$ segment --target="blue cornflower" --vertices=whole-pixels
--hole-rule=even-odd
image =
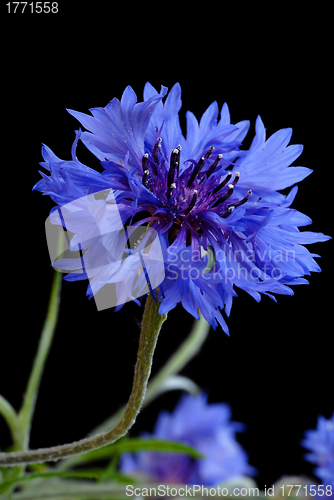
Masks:
[[[231,413],[229,406],[223,403],[208,404],[206,395],[202,393],[197,396],[184,395],[172,413],[164,411],[159,414],[152,436],[146,433],[145,437],[152,437],[179,442],[192,446],[206,457],[202,459],[193,459],[186,455],[180,454],[156,452],[140,452],[134,455],[128,454],[122,455],[120,466],[121,471],[126,474],[142,474],[157,482],[167,482],[188,484],[211,485],[217,484],[233,478],[247,475],[252,476],[256,473],[254,468],[248,464],[247,454],[236,440],[235,433],[244,430],[243,424],[230,421]]]
[[[104,108],[91,109],[92,116],[69,110],[88,131],[79,130],[72,148],[72,161],[59,160],[46,146],[42,150],[45,161],[41,165],[51,172],[33,187],[49,196],[60,206],[66,205],[71,213],[70,229],[82,244],[94,235],[119,230],[120,226],[133,227],[146,224],[159,235],[165,267],[165,278],[159,285],[160,314],[168,312],[179,303],[198,320],[200,312],[215,329],[219,323],[227,334],[228,328],[220,311],[229,315],[237,287],[243,289],[258,301],[263,293],[275,298],[271,293],[294,294],[289,286],[308,282],[302,277],[320,269],[310,252],[302,245],[330,239],[322,233],[300,232],[298,227],[312,223],[306,215],[289,208],[297,192],[295,185],[286,197],[277,191],[293,185],[311,173],[309,168],[288,166],[301,154],[302,145],[289,145],[291,129],[279,130],[266,141],[264,125],[259,117],[256,122],[256,134],[249,150],[239,150],[250,123],[246,120],[232,126],[227,105],[222,106],[219,122],[217,102],[212,103],[204,113],[199,123],[191,112],[187,112],[187,136],[182,135],[178,115],[181,105],[181,90],[179,84],[174,85],[163,104],[168,89],[162,87],[159,94],[148,82],[144,90],[144,102],[140,103],[131,87],[126,88],[120,101],[115,98]],[[64,259],[56,266],[69,271],[68,280],[91,279],[87,294],[90,298],[107,283],[116,283],[123,301],[135,299],[128,277],[126,294],[120,283],[129,275],[128,268],[114,265],[115,254],[120,255],[119,246],[110,242],[92,245],[87,250],[87,259],[92,263],[88,271],[76,272],[83,268],[82,259]],[[101,174],[79,162],[76,156],[76,145],[79,138],[100,161],[104,170]],[[109,267],[101,264],[101,251],[105,253],[104,262],[114,262]],[[92,194],[105,190],[107,195],[96,199]],[[85,196],[85,206],[71,203]],[[61,224],[61,218],[54,215],[53,223]],[[92,230],[92,216],[95,226]]]
[[[323,485],[328,485],[332,486],[332,493],[334,493],[334,415],[328,420],[321,416],[318,417],[317,426],[316,430],[308,430],[305,432],[304,439],[301,443],[305,448],[312,452],[305,455],[305,459],[317,465],[314,471],[315,475],[319,477]]]

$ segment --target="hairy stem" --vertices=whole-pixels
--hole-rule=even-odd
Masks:
[[[164,391],[168,390],[165,385],[168,380],[184,368],[184,367],[192,358],[198,354],[210,331],[210,325],[200,314],[200,320],[195,320],[194,325],[188,337],[183,342],[176,351],[154,377],[149,382],[143,403],[142,408],[146,407],[148,404]],[[120,420],[127,406],[123,405],[116,413],[90,432],[89,437],[104,432],[108,429],[114,427]],[[83,464],[85,455],[71,457],[57,464],[56,470],[65,471],[79,463]],[[178,389],[184,389],[179,384]]]
[[[133,384],[132,391],[126,409],[122,418],[118,424],[111,430],[101,434],[72,443],[54,447],[29,451],[7,453],[0,453],[0,465],[11,466],[40,462],[53,461],[99,448],[114,442],[126,434],[133,424],[140,410],[141,405],[145,396],[147,384],[151,369],[153,354],[155,349],[157,338],[163,322],[165,321],[167,315],[158,315],[159,304],[155,302],[151,295],[148,295],[143,317]]]
[[[186,364],[199,352],[202,345],[207,337],[210,330],[210,325],[201,315],[199,320],[194,320],[194,326],[189,335],[179,347],[177,351],[173,353],[166,363],[153,378],[149,382],[143,405],[145,407],[161,393],[159,392],[163,392],[162,387],[164,383],[169,377],[173,376],[183,369]],[[103,432],[108,428],[115,426],[125,411],[125,405],[114,415],[94,429],[89,435],[91,435]]]
[[[185,365],[195,356],[197,355],[207,337],[211,327],[209,323],[200,315],[200,319],[194,321],[194,326],[188,338],[185,339],[178,349],[156,375],[149,384],[149,385],[145,399],[145,405],[149,404],[159,393],[162,385],[165,380],[182,370]]]

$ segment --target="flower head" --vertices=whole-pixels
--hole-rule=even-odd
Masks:
[[[229,406],[223,403],[208,404],[206,395],[202,393],[196,397],[188,395],[183,396],[172,413],[160,412],[152,437],[169,440],[191,445],[206,457],[202,459],[193,459],[186,455],[157,452],[140,452],[135,455],[123,454],[121,462],[121,470],[126,474],[139,473],[148,476],[155,481],[192,484],[213,485],[243,475],[255,475],[255,469],[247,463],[247,455],[241,446],[236,440],[235,433],[244,429],[243,424],[230,421],[231,412]]]
[[[307,430],[305,433],[304,440],[300,443],[311,452],[305,455],[305,459],[317,465],[316,469],[314,471],[315,475],[319,477],[324,485],[331,485],[334,491],[334,415],[328,420],[321,416],[318,417],[317,428],[314,430]]]
[[[179,84],[174,85],[163,104],[168,89],[162,87],[159,94],[148,82],[144,90],[144,102],[139,103],[131,86],[125,89],[121,101],[114,99],[104,108],[90,109],[92,116],[69,110],[88,131],[78,132],[72,150],[72,161],[61,161],[47,147],[43,147],[44,167],[51,172],[33,187],[47,194],[61,207],[83,197],[89,197],[89,213],[100,213],[96,219],[96,233],[106,234],[106,228],[117,231],[119,219],[125,227],[148,226],[158,234],[165,267],[165,277],[159,285],[160,314],[171,310],[179,303],[197,319],[200,311],[215,329],[218,322],[228,334],[228,328],[221,312],[230,313],[233,298],[237,295],[236,288],[242,288],[258,301],[263,293],[273,298],[273,293],[293,294],[290,285],[308,282],[302,277],[320,269],[310,252],[302,245],[330,239],[321,233],[300,232],[298,226],[310,225],[311,219],[289,207],[298,191],[296,185],[286,197],[277,191],[293,185],[311,173],[308,168],[288,166],[301,154],[302,145],[288,145],[292,129],[279,130],[266,141],[264,125],[259,117],[256,123],[256,134],[249,150],[240,150],[241,143],[249,128],[249,121],[244,121],[232,126],[227,105],[223,106],[218,121],[218,105],[214,101],[204,113],[199,123],[191,112],[187,112],[187,136],[182,135],[178,115],[181,105],[181,90]],[[82,259],[64,259],[56,264],[71,273],[65,279],[72,280],[90,278],[88,293],[90,298],[107,283],[118,283],[118,293],[124,302],[140,296],[133,293],[129,279],[126,294],[120,281],[124,276],[119,266],[96,264],[101,261],[100,251],[105,253],[104,262],[111,262],[110,249],[118,245],[98,242],[88,248],[87,253],[94,265],[82,273]],[[100,161],[104,170],[101,174],[79,162],[74,151],[79,138]],[[81,247],[92,235],[83,225],[85,214],[72,207],[71,231],[81,235]],[[104,190],[107,194],[101,199],[92,195]],[[61,218],[55,216],[53,223],[61,224]],[[119,214],[116,225],[111,214]]]

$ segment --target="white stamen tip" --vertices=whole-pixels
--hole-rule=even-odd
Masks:
[[[182,149],[181,145],[178,145],[177,148],[179,151]]]
[[[252,190],[249,190],[248,193],[248,195],[251,195],[252,194]]]
[[[223,154],[218,154],[218,156],[217,154],[218,158],[222,158],[223,156]]]
[[[144,158],[148,158],[149,156],[148,152],[147,154],[146,152],[143,156]]]
[[[157,138],[157,142],[162,142],[162,138]]]
[[[229,189],[233,189],[234,187],[234,185],[233,184],[229,184],[228,187]]]
[[[231,212],[236,208],[234,206],[230,206],[228,209],[229,212]]]
[[[170,186],[170,188],[176,188],[176,184],[174,183],[173,182]]]
[[[196,190],[194,190],[193,193],[196,194],[199,192]]]
[[[240,177],[240,172],[235,172],[235,177]]]
[[[149,170],[145,170],[144,172],[145,174],[149,174]]]
[[[174,149],[173,152],[174,154],[178,154],[179,152],[179,150],[178,149]]]

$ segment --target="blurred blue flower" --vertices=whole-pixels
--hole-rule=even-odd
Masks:
[[[304,439],[301,444],[312,453],[305,454],[305,459],[318,466],[314,469],[314,474],[321,479],[322,484],[332,486],[332,493],[334,493],[334,415],[328,420],[321,416],[318,417],[317,426],[316,430],[308,430],[305,432]]]
[[[231,413],[229,406],[223,403],[208,404],[206,395],[202,393],[197,396],[184,395],[172,413],[164,411],[160,413],[152,435],[145,434],[145,437],[152,437],[179,442],[192,446],[206,457],[202,459],[195,459],[183,454],[155,452],[140,452],[133,455],[127,453],[121,456],[120,469],[125,474],[142,474],[149,477],[152,481],[205,485],[214,485],[233,478],[247,475],[251,476],[255,475],[256,470],[248,464],[247,454],[236,440],[235,433],[244,430],[243,424],[230,421]]]
[[[290,285],[307,283],[303,276],[321,270],[312,257],[319,257],[311,253],[302,245],[330,239],[322,233],[300,232],[298,226],[310,225],[311,221],[306,215],[289,208],[297,192],[296,185],[286,197],[277,191],[299,182],[312,172],[309,168],[289,166],[301,154],[302,145],[289,145],[292,129],[282,129],[266,139],[265,128],[259,116],[256,122],[256,134],[248,151],[238,149],[249,128],[248,120],[232,125],[227,104],[223,105],[219,121],[217,102],[212,103],[198,122],[191,112],[187,112],[187,135],[183,137],[178,115],[181,105],[181,87],[176,83],[164,102],[168,90],[163,86],[159,94],[148,82],[144,90],[144,102],[139,103],[131,87],[126,88],[120,101],[115,98],[104,108],[90,109],[92,116],[76,111],[68,110],[88,131],[78,131],[72,150],[72,161],[58,159],[46,145],[42,149],[44,160],[41,165],[49,171],[33,188],[49,195],[60,206],[82,197],[105,190],[113,192],[113,201],[107,198],[95,200],[100,206],[94,209],[95,197],[91,198],[89,213],[99,212],[94,233],[99,233],[100,226],[114,228],[110,205],[114,204],[124,226],[148,225],[159,234],[165,265],[165,280],[159,285],[160,314],[168,312],[179,303],[198,320],[200,312],[215,329],[218,322],[228,335],[228,328],[221,312],[229,316],[237,288],[244,290],[259,302],[262,293],[274,298],[273,293],[293,295]],[[89,277],[90,282],[87,294],[91,298],[107,283],[121,282],[120,267],[94,264],[88,274],[76,272],[83,267],[80,259],[66,259],[57,264],[70,273],[65,279],[72,281]],[[101,174],[79,162],[76,156],[76,146],[79,138],[100,161],[104,170]],[[82,227],[86,212],[76,206],[71,231],[88,241],[92,231]],[[91,262],[100,262],[101,244],[87,250]],[[107,244],[105,261],[111,261]],[[133,299],[131,290],[126,293]]]

